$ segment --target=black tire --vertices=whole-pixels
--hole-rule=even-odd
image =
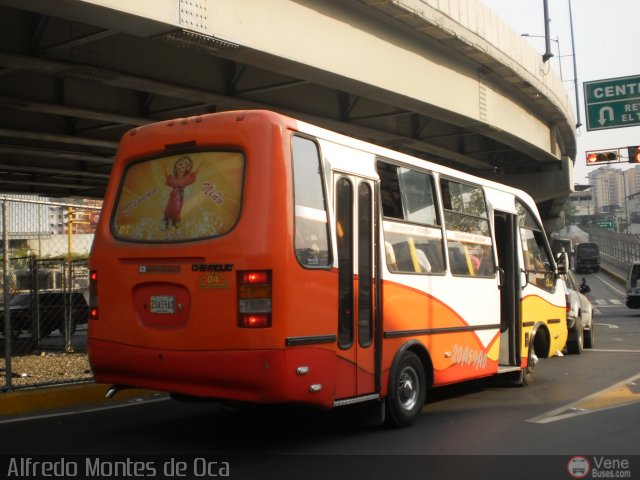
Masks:
[[[528,365],[521,371],[518,383],[522,386],[528,386],[533,384],[535,377],[535,370],[538,359],[534,352],[530,352],[528,361]]]
[[[526,387],[532,384],[535,378],[535,363],[517,371],[501,374],[498,377],[498,386],[519,387]]]
[[[584,347],[590,349],[594,347],[595,341],[594,339],[595,335],[594,331],[595,327],[592,319],[592,321],[589,330],[585,330],[584,333]]]
[[[584,348],[584,333],[582,321],[580,315],[576,320],[575,326],[573,331],[569,333],[569,339],[567,343],[567,349],[570,354],[581,354]]]
[[[389,392],[386,402],[387,415],[386,419],[389,424],[396,427],[403,427],[411,425],[415,422],[425,403],[427,387],[426,376],[423,365],[418,356],[410,351],[403,351],[400,355],[396,366],[390,377]]]
[[[535,346],[538,340],[538,347],[545,351],[549,349],[544,347],[540,343],[548,345],[548,340],[545,335],[544,332],[536,331],[530,339],[529,348],[529,352],[527,362],[527,366],[520,372],[516,383],[524,387],[525,387],[534,383],[536,367],[539,360]]]

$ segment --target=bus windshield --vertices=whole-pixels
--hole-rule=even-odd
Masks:
[[[123,240],[154,243],[197,240],[227,234],[237,222],[241,206],[244,165],[244,155],[238,152],[218,151],[209,151],[160,157],[132,164],[124,173],[112,222],[112,230],[115,237]]]

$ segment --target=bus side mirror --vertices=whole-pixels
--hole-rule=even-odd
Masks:
[[[567,253],[565,252],[560,252],[557,256],[556,263],[557,261],[558,274],[566,274],[569,269],[569,258]]]

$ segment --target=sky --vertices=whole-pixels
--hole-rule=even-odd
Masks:
[[[558,42],[551,41],[551,50],[556,57],[548,61],[559,75],[561,65],[563,81],[573,105],[575,119],[575,97],[571,29],[569,10],[570,4],[572,14],[579,97],[580,119],[583,125],[576,130],[577,152],[574,171],[576,184],[588,184],[587,174],[598,167],[586,166],[585,151],[640,145],[640,126],[627,127],[587,132],[582,82],[640,75],[640,42],[638,38],[640,27],[640,0],[547,0],[550,20],[550,36]],[[543,0],[480,0],[517,33],[544,36],[545,29]],[[542,53],[545,49],[545,38],[529,37],[528,41]],[[624,169],[629,168],[628,162],[610,165]]]

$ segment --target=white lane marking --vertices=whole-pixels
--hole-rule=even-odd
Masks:
[[[586,414],[615,408],[639,402],[640,398],[635,398],[631,395],[629,401],[622,403],[618,402],[595,408],[581,408],[581,406],[594,399],[614,390],[629,384],[634,384],[637,379],[640,379],[640,374],[636,374],[628,379],[624,380],[581,399],[533,418],[526,420],[526,422],[544,424],[575,417]]]
[[[596,325],[601,326],[605,326],[609,328],[610,329],[618,329],[619,327],[619,326],[614,324],[600,323],[593,323]]]
[[[600,274],[597,274],[596,277],[614,291],[622,296],[626,296],[626,292],[621,289],[616,285],[609,282]]]
[[[622,349],[589,349],[590,352],[595,352],[614,353],[640,353],[640,350]]]

